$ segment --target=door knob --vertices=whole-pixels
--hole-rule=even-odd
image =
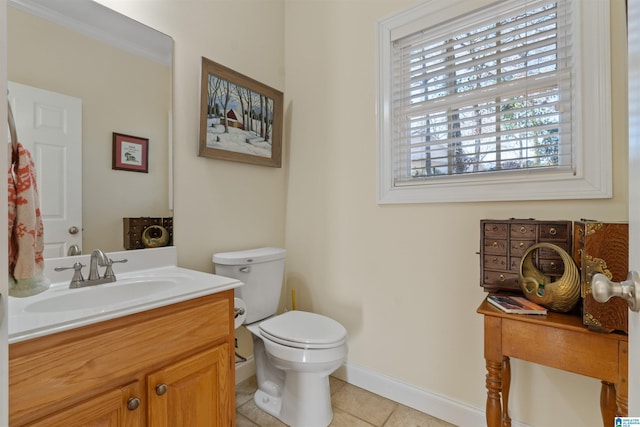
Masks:
[[[610,281],[606,275],[598,273],[593,276],[591,286],[593,298],[597,301],[603,303],[607,301],[612,297],[619,297],[627,301],[630,309],[636,312],[640,311],[640,294],[637,292],[640,287],[640,274],[635,271],[630,271],[626,280],[618,283]]]
[[[79,230],[80,231],[78,227],[76,226],[71,226],[68,230],[69,233],[73,235],[78,234]]]

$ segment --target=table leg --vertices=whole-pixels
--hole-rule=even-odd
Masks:
[[[501,395],[502,383],[501,379],[502,363],[490,360],[486,360],[486,367],[487,371],[486,380],[487,395],[486,412],[487,427],[500,427],[501,425],[502,412],[501,403]]]
[[[606,381],[602,381],[601,391],[600,398],[600,405],[603,422],[603,426],[607,427],[611,426],[616,415],[617,410],[616,395],[615,385]]]
[[[511,377],[510,360],[508,356],[503,356],[502,369],[502,393],[501,391],[502,399],[502,427],[511,427],[511,420],[509,414],[509,397]]]
[[[620,342],[620,357],[619,361],[620,373],[620,377],[616,386],[617,416],[625,417],[628,416],[628,342]]]

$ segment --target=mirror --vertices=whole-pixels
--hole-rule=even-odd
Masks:
[[[65,171],[81,168],[82,253],[90,253],[95,247],[107,251],[124,250],[123,217],[172,217],[172,183],[171,116],[172,94],[171,82],[173,42],[171,38],[91,0],[9,0],[7,19],[8,81],[81,99],[82,161],[65,165]],[[113,133],[148,139],[148,172],[112,169]],[[59,185],[48,179],[40,184],[42,217],[67,217],[66,208],[56,206],[48,211],[44,208],[47,188]],[[33,154],[39,171],[46,159],[39,159]],[[67,244],[53,257],[66,255]],[[45,238],[52,230],[45,225]],[[46,257],[52,256],[52,251],[46,251]]]

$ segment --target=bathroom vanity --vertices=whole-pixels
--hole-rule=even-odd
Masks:
[[[75,312],[81,314],[77,320],[66,319],[53,327],[54,333],[42,333],[33,324],[27,330],[10,335],[9,356],[9,420],[11,426],[182,426],[235,426],[234,321],[233,322],[234,288],[243,284],[232,279],[171,267],[165,267],[122,275],[122,289],[135,282],[127,276],[145,277],[153,284],[153,273],[162,272],[162,277],[185,278],[172,292],[179,294],[176,301],[159,292],[150,299],[138,298],[124,305],[113,304],[97,309],[91,317],[85,309],[67,310],[57,316],[63,318]],[[66,289],[50,289],[40,296],[13,300],[14,308],[10,307],[10,321],[28,323],[28,317],[46,318],[55,314],[47,313],[32,314],[36,308],[50,306],[43,303],[61,295],[45,296],[59,291],[72,300],[75,293]],[[109,284],[78,290],[88,293],[108,288]],[[200,287],[190,289],[189,274],[193,274],[193,286]],[[110,318],[102,318],[103,312],[112,312]],[[209,287],[202,285],[209,279]]]

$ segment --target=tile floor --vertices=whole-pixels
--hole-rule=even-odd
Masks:
[[[334,415],[331,427],[456,427],[448,423],[347,383],[330,376],[330,385]],[[236,386],[236,427],[285,427],[284,423],[257,408],[253,400],[253,394],[257,388],[255,375]]]

